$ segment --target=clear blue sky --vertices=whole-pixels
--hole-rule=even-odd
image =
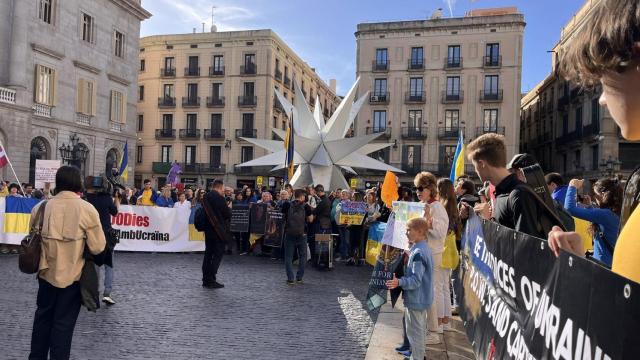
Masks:
[[[442,7],[446,16],[449,16],[449,1],[452,6],[454,16],[463,16],[469,9],[509,6],[516,6],[525,16],[526,21],[523,60],[522,90],[526,92],[550,72],[550,56],[547,52],[558,41],[561,28],[572,17],[582,4],[583,0],[425,0],[397,0],[393,1],[371,0],[214,0],[143,0],[143,6],[153,14],[152,18],[142,23],[141,36],[171,33],[190,33],[195,27],[202,32],[202,22],[206,23],[204,28],[209,29],[211,22],[211,5],[217,6],[215,20],[219,31],[272,28],[295,51],[316,70],[325,81],[335,77],[338,82],[338,93],[343,96],[355,79],[355,31],[357,23],[368,22],[422,19],[430,16],[433,10]]]

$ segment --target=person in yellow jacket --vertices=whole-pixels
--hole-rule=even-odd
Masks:
[[[568,80],[574,80],[583,85],[602,84],[602,93],[599,100],[600,105],[606,107],[620,129],[622,137],[632,141],[640,140],[640,38],[636,35],[640,26],[640,3],[636,0],[602,0],[596,7],[570,45],[562,52],[561,63],[561,71]],[[620,221],[622,227],[614,251],[612,271],[628,279],[640,283],[640,234],[640,206],[633,207],[633,202],[638,200],[637,194],[625,192],[625,204]],[[562,248],[578,255],[584,255],[583,243],[576,233],[561,232],[557,227],[549,233],[549,245],[557,256]],[[639,174],[633,174],[627,185],[629,192],[637,188],[640,178]]]
[[[6,183],[4,181],[0,181],[0,197],[5,197],[9,195],[8,187]]]

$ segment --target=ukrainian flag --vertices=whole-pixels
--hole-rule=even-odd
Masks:
[[[122,156],[119,168],[119,173],[122,179],[123,179],[125,183],[127,182],[128,174],[128,142],[129,141],[125,142],[125,146],[123,152],[123,156]]]
[[[452,163],[452,167],[450,173],[450,177],[451,181],[455,183],[456,179],[461,175],[464,174],[464,169],[465,163],[464,158],[465,148],[463,135],[461,130],[459,137],[458,142]]]
[[[196,230],[194,223],[195,213],[198,206],[192,208],[190,213],[189,220],[188,229],[189,237],[189,241],[205,241],[204,232],[200,232]]]
[[[29,233],[29,224],[32,210],[41,200],[30,198],[24,198],[11,196],[7,196],[5,203],[4,224],[3,231],[6,233],[10,233],[25,234]]]
[[[368,233],[365,255],[366,262],[371,265],[375,267],[376,262],[382,246],[382,239],[388,223],[378,222],[373,222],[370,227]]]
[[[284,146],[286,151],[286,159],[285,164],[287,170],[285,176],[285,183],[290,181],[294,174],[294,137],[293,118],[290,118],[289,125],[286,133]]]

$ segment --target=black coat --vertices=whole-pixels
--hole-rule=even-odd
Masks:
[[[217,221],[220,227],[220,233],[226,233],[227,231],[226,227],[227,221],[231,219],[231,211],[227,204],[225,198],[216,191],[211,191],[204,195],[204,201],[208,203],[208,208],[212,211],[213,215],[219,221]],[[207,221],[207,229],[205,229],[205,232],[209,232],[217,236],[211,224]]]
[[[316,207],[314,213],[318,222],[322,228],[327,229],[331,228],[331,200],[326,195],[321,197],[319,202]]]
[[[547,224],[552,222],[545,214],[545,210],[542,205],[534,196],[532,192],[522,190],[517,188],[519,186],[528,186],[518,179],[515,174],[511,174],[501,181],[495,188],[495,205],[493,211],[493,218],[500,224],[520,232],[540,238],[546,239],[548,234],[546,229],[551,227]]]
[[[97,211],[100,219],[103,232],[107,241],[107,245],[104,251],[100,254],[92,256],[93,259],[97,265],[105,264],[113,268],[112,256],[115,243],[110,234],[112,229],[111,222],[111,216],[116,216],[118,212],[117,208],[109,194],[99,193],[87,193],[85,196],[86,201],[92,204]],[[85,252],[85,258],[90,258],[91,256],[87,256],[88,252]]]

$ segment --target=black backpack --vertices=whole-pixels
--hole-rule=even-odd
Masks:
[[[207,217],[207,215],[203,206],[202,206],[198,208],[197,208],[194,215],[194,227],[195,227],[197,231],[202,232],[206,230],[209,226],[209,221]]]
[[[286,233],[290,235],[295,235],[297,236],[305,234],[305,221],[306,217],[305,204],[302,204],[297,201],[291,201],[287,214],[287,223]]]

